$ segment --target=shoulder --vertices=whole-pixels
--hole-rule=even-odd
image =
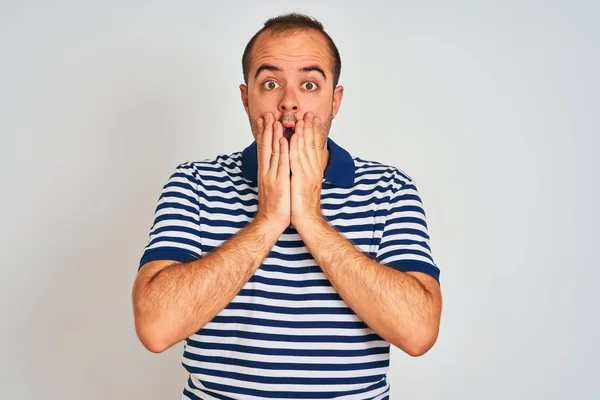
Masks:
[[[191,161],[183,162],[176,166],[175,175],[178,174],[184,175],[194,180],[196,184],[200,184],[205,178],[216,177],[221,177],[227,175],[236,174],[241,171],[241,162],[242,152],[239,151],[227,154],[219,154],[214,157]]]
[[[414,185],[414,180],[406,171],[396,166],[382,163],[377,161],[364,159],[359,157],[353,157],[355,165],[356,177],[356,183],[359,184],[364,180],[371,180],[376,179],[381,185],[388,186],[390,189],[397,190],[407,185]]]

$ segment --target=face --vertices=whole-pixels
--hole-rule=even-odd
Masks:
[[[293,34],[273,35],[267,31],[262,33],[254,43],[248,77],[248,85],[240,85],[242,101],[249,118],[254,138],[258,136],[256,120],[266,113],[272,113],[274,117],[282,123],[287,140],[295,130],[295,123],[303,118],[307,112],[311,112],[323,121],[321,132],[315,132],[315,139],[321,150],[325,148],[332,120],[337,113],[342,99],[343,86],[333,87],[333,59],[325,39],[318,31],[303,30]]]

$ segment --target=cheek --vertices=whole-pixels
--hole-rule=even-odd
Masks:
[[[250,115],[254,120],[267,112],[275,113],[278,109],[277,104],[273,96],[258,95],[250,92],[248,100],[248,106]]]

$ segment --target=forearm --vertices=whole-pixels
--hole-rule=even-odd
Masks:
[[[261,264],[277,241],[279,234],[272,226],[262,220],[256,219],[249,224],[212,252],[200,259],[185,264],[179,263],[165,267],[152,276],[147,277],[134,292],[134,301],[139,319],[146,328],[146,335],[153,337],[147,341],[152,343],[153,350],[161,351],[186,338],[200,329],[225,307],[232,300]]]
[[[333,286],[348,305],[372,330],[397,347],[412,355],[421,354],[432,346],[436,338],[439,323],[438,312],[438,301],[418,279],[408,273],[404,273],[378,263],[362,253],[323,219],[304,226],[301,235],[307,247]]]

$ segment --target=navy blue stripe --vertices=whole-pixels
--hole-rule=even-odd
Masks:
[[[412,223],[420,225],[426,227],[425,219],[416,217],[401,216],[398,216],[387,220],[386,224],[388,225],[400,223],[408,224]]]
[[[258,333],[245,331],[233,330],[224,331],[205,328],[196,333],[199,335],[204,336],[231,337],[242,338],[253,340],[300,343],[364,343],[374,341],[379,341],[383,340],[379,335],[374,334],[355,336],[329,335],[295,335],[273,334]]]
[[[394,178],[392,175],[383,175],[381,170],[365,170],[355,174],[355,185],[373,185],[392,182]],[[247,183],[248,181],[243,178],[243,174],[240,169],[239,171],[234,172],[220,176],[207,175],[202,177],[202,182],[210,184],[220,184],[229,182],[233,182],[234,184]],[[223,172],[215,168],[198,168],[198,169],[214,173]],[[375,178],[366,178],[367,174],[368,176],[379,175]]]
[[[310,252],[299,253],[295,254],[285,254],[278,252],[274,250],[271,250],[270,254],[269,252],[269,257],[275,258],[280,260],[289,261],[298,261],[313,260],[313,257]]]
[[[199,210],[193,207],[185,205],[180,203],[166,201],[162,203],[157,205],[156,210],[157,211],[167,208],[174,208],[180,210],[184,210],[194,215],[199,214]]]
[[[419,195],[414,193],[410,193],[410,192],[406,193],[398,192],[403,194],[398,194],[391,200],[390,205],[394,206],[400,202],[403,201],[416,201],[421,204],[421,199]]]
[[[407,191],[413,191],[418,193],[418,191],[416,186],[413,181],[404,182],[400,180],[395,180],[395,181],[399,187],[399,189],[398,193],[404,192]]]
[[[258,326],[280,327],[284,328],[305,329],[367,329],[368,327],[364,322],[344,321],[295,321],[275,320],[259,318],[232,316],[216,316],[210,321],[214,323],[233,324],[244,324]]]
[[[161,236],[156,237],[149,242],[147,246],[149,247],[159,242],[169,242],[178,243],[190,246],[197,248],[199,248],[200,244],[196,241],[190,239],[178,237],[173,237],[161,235]]]
[[[428,263],[416,260],[401,260],[397,261],[394,261],[384,264],[393,268],[403,272],[421,272],[427,274],[431,276],[439,283],[440,270],[437,266],[429,264]]]
[[[141,259],[138,267],[138,271],[145,264],[151,261],[160,260],[168,260],[182,262],[188,262],[201,257],[197,254],[194,254],[186,250],[174,247],[161,247],[159,248],[153,249],[145,251]]]
[[[196,218],[190,216],[178,214],[174,214],[168,213],[170,214],[164,214],[156,217],[154,221],[154,225],[153,226],[157,224],[158,222],[169,221],[185,221],[190,222],[194,224],[199,225],[199,216]],[[197,211],[196,214],[198,214]]]
[[[186,226],[170,225],[169,226],[165,226],[158,228],[155,229],[151,231],[152,234],[157,235],[166,232],[182,232],[193,235],[198,237],[198,241],[199,243],[200,239],[201,236],[199,228],[194,229]]]
[[[254,360],[239,359],[226,357],[210,356],[206,356],[188,352],[184,352],[184,358],[200,362],[221,364],[268,370],[281,370],[304,371],[355,371],[389,367],[389,360],[385,360],[361,363],[317,363],[313,364],[304,362],[300,363],[272,362],[266,362]],[[326,382],[321,381],[320,384],[326,384]]]
[[[343,202],[339,204],[323,204],[321,209],[336,210],[347,206],[358,207],[371,206],[376,209],[378,204],[386,204],[389,199],[384,196],[380,198],[376,198],[375,196],[369,196],[362,201],[351,200],[347,203]],[[245,207],[255,207],[258,203],[258,198],[252,198],[245,200],[233,197],[229,197],[214,195],[202,195],[203,201],[206,204],[210,204],[213,202],[220,202],[226,204],[236,205],[241,205]],[[336,198],[337,194],[330,196],[327,192],[322,192],[323,199]],[[373,193],[373,191],[369,191],[368,193]],[[164,195],[168,196],[169,192]],[[351,197],[354,194],[350,194]]]
[[[216,392],[198,388],[197,386],[193,384],[193,383],[190,376],[188,379],[188,384],[190,387],[203,393],[211,396],[221,400],[235,400],[234,398],[228,397],[221,394],[217,393]],[[202,400],[201,398],[188,391],[188,390],[184,388],[184,394],[185,394],[194,400],[198,399]],[[183,366],[187,368],[187,367],[184,363]]]
[[[395,206],[391,206],[391,211],[390,209],[389,215],[392,216],[387,218],[389,219],[394,218],[395,213],[417,212],[424,215],[424,211],[422,207],[414,205],[393,205]]]
[[[385,243],[381,244],[379,247],[379,251],[380,253],[386,248],[390,246],[403,246],[418,245],[431,251],[430,246],[424,241],[420,241],[407,239],[397,240],[389,240]]]
[[[433,263],[433,260],[431,256],[425,252],[412,249],[398,248],[387,252],[378,258],[380,260],[384,260],[379,262],[384,262],[388,259],[400,255],[408,255],[408,254],[421,256],[426,258]]]
[[[237,294],[243,296],[248,296],[260,298],[276,299],[294,301],[324,300],[342,300],[341,296],[336,293],[303,293],[297,294],[287,293],[269,292],[261,290],[255,289],[243,289]]]
[[[425,232],[422,230],[415,229],[409,228],[401,228],[399,229],[393,229],[388,231],[384,231],[383,236],[384,237],[395,235],[406,234],[416,235],[422,237],[426,239],[429,239],[429,235]]]
[[[215,214],[219,214],[231,216],[243,216],[251,219],[256,216],[256,211],[247,211],[243,209],[235,209],[219,207],[203,207],[203,211],[207,214],[203,219],[203,224],[210,226],[232,226],[237,227],[248,222],[246,221],[239,222],[222,220],[221,217],[215,217]],[[383,209],[370,210],[359,212],[342,212],[331,215],[324,215],[329,221],[333,221],[341,219],[348,220],[363,218],[372,218],[387,215],[387,210]],[[341,209],[344,207],[358,207],[351,204],[353,202],[349,202],[344,205],[323,205],[321,209],[334,210]],[[163,202],[157,209],[168,207],[178,207],[190,211],[190,207],[169,203],[165,206]],[[409,208],[416,208],[413,206],[407,206],[398,210],[400,211],[409,211]],[[371,231],[372,231],[372,224],[364,225]],[[198,213],[198,209],[192,212]]]
[[[362,218],[373,218],[379,216],[384,216],[387,214],[385,210],[380,210],[376,211],[368,210],[369,211],[357,212],[344,212],[338,213],[334,215],[325,215],[326,219],[330,222],[340,220],[350,220]],[[368,225],[371,226],[373,225]]]
[[[331,377],[317,378],[295,377],[280,377],[260,376],[228,371],[205,368],[187,365],[187,370],[193,374],[201,374],[226,378],[249,382],[278,385],[347,385],[379,382],[383,378],[383,374],[346,378]],[[348,369],[330,368],[318,370],[330,371],[333,370],[346,370]],[[185,353],[186,358],[190,355],[195,356],[195,354]],[[250,364],[253,366],[256,364]],[[296,367],[294,370],[298,370]]]
[[[194,187],[197,187],[197,183],[195,177],[185,173],[181,172],[174,172],[170,177],[168,182],[165,186],[173,184],[185,185],[184,183],[178,182],[173,181],[174,178],[181,178],[185,179],[188,183],[188,185],[186,186],[180,186],[194,191],[196,191]]]
[[[207,215],[203,217],[202,222],[203,227],[210,228],[208,227],[226,228],[224,227],[234,228],[240,230],[251,222],[249,215],[249,220],[245,221],[232,221],[220,219],[214,220],[216,219],[209,219],[210,212],[206,211]],[[233,234],[226,234],[224,235],[232,236]]]
[[[374,347],[357,350],[319,349],[296,349],[274,348],[268,348],[225,343],[222,342],[208,343],[196,341],[188,338],[186,342],[188,346],[200,349],[231,351],[251,354],[255,354],[279,356],[306,357],[362,357],[389,353],[390,347],[389,342],[387,346],[380,347]]]
[[[259,270],[271,272],[275,272],[288,274],[295,275],[300,275],[318,272],[323,272],[319,266],[289,267],[285,267],[281,265],[267,264],[261,264]],[[274,257],[271,252],[268,257]]]
[[[331,283],[327,279],[317,280],[291,281],[289,280],[268,278],[257,275],[253,275],[248,282],[264,283],[263,284],[274,286],[278,286],[297,287],[297,288],[304,287],[330,287]]]
[[[185,190],[189,190],[197,196],[199,192],[198,190],[198,186],[197,182],[194,178],[182,173],[174,173],[170,178],[168,182],[164,185],[163,189],[177,187]],[[186,182],[177,181],[173,178],[182,178],[186,180]]]
[[[350,308],[346,307],[298,307],[298,308],[274,306],[270,306],[262,304],[252,303],[246,303],[234,302],[232,301],[224,308],[232,310],[248,310],[282,314],[293,315],[319,315],[323,314],[334,315],[353,315],[354,313]]]

